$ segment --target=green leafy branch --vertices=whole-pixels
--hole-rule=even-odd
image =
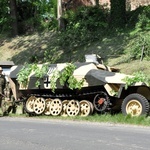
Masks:
[[[125,80],[126,86],[125,84],[125,89],[126,89],[130,86],[136,83],[141,82],[142,82],[148,85],[148,79],[146,75],[142,72],[141,71],[139,72],[133,73],[133,77],[128,77],[128,76],[123,79],[124,82]]]
[[[53,73],[53,75],[52,75],[50,84],[53,94],[55,91],[56,87],[56,83],[60,76],[60,72],[57,70],[56,69]]]
[[[44,66],[43,64],[41,68],[40,68],[36,65],[35,69],[34,67],[35,76],[38,78],[35,84],[36,84],[36,86],[37,88],[40,84],[40,79],[44,77],[43,76],[47,73],[48,69],[48,64],[44,64]]]
[[[51,79],[51,84],[52,92],[55,92],[56,87],[56,83],[59,78],[60,85],[61,84],[63,86],[67,86],[71,89],[73,90],[74,89],[81,89],[82,85],[83,85],[84,79],[81,79],[79,82],[73,75],[73,73],[76,68],[76,66],[70,63],[69,62],[62,72],[58,71],[55,71],[52,76]]]
[[[48,68],[48,64],[44,64],[41,68],[36,64],[25,64],[25,66],[23,66],[23,67],[19,72],[17,75],[17,79],[20,85],[21,83],[22,87],[26,88],[28,84],[28,79],[30,74],[33,72],[35,73],[35,77],[36,77],[38,78],[35,84],[35,85],[37,88],[40,84],[40,80],[44,75],[45,74],[46,74]]]
[[[71,76],[73,76],[73,73],[76,68],[75,65],[71,64],[68,63],[66,67],[64,69],[60,74],[60,84],[64,86]]]
[[[73,73],[76,68],[76,66],[70,63],[67,64],[67,65],[62,72],[61,72],[57,70],[53,72],[51,79],[50,85],[52,89],[52,92],[55,92],[56,86],[56,82],[59,81],[61,86],[67,86],[71,89],[81,89],[82,85],[83,85],[84,79],[81,79],[79,82],[73,75]],[[35,75],[36,78],[37,76],[37,80],[35,84],[35,85],[37,88],[40,84],[40,78],[41,80],[46,73],[47,73],[49,64],[42,65],[42,67],[40,67],[36,64],[26,64],[19,72],[17,75],[17,79],[20,84],[24,87],[26,88],[28,84],[29,76],[33,71]]]
[[[28,78],[32,71],[32,65],[30,64],[25,64],[25,66],[23,66],[23,67],[19,72],[17,75],[17,78],[18,82],[23,86],[21,87],[25,87],[26,89],[28,82]]]

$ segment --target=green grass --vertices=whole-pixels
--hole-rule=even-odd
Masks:
[[[150,125],[150,117],[142,116],[136,117],[132,117],[129,115],[126,116],[120,113],[118,114],[113,115],[109,114],[94,114],[86,117],[78,116],[69,117],[68,115],[68,117],[58,116],[50,116],[52,115],[48,116],[43,115],[37,116],[32,116],[32,117],[27,114],[11,114],[10,112],[9,116],[12,117],[16,117],[21,118],[19,117],[32,118],[44,119],[51,120],[62,120],[79,121],[86,122],[103,123],[117,124],[126,125],[130,125],[145,126],[149,127]]]

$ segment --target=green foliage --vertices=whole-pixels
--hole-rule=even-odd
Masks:
[[[53,15],[49,14],[45,14],[47,15],[43,16],[39,19],[40,21],[40,26],[37,26],[37,29],[41,31],[46,30],[56,30],[57,28],[57,20],[56,19]]]
[[[32,1],[27,0],[23,1],[16,0],[17,14],[18,28],[19,34],[30,34],[36,31],[51,30],[57,29],[57,0],[36,0]],[[11,27],[11,23],[9,22],[13,21],[10,19],[10,8],[8,0],[1,0],[0,3],[1,8],[0,11],[0,32],[7,31],[7,32],[10,31]]]
[[[145,30],[150,30],[150,6],[144,6],[143,9],[142,13],[139,14],[138,18],[138,22],[136,24],[136,30],[140,31]]]
[[[141,6],[136,9],[132,11],[128,11],[127,14],[127,27],[129,28],[133,28],[136,33],[140,31],[146,30],[150,30],[150,5],[146,6]]]
[[[60,72],[56,70],[52,73],[54,74],[52,75],[50,84],[53,94],[55,91],[56,87],[56,83],[57,81],[60,77]]]
[[[66,67],[62,70],[64,71],[58,72],[60,71],[54,71],[54,72],[51,78],[51,84],[50,82],[52,90],[54,93],[56,88],[56,83],[58,80],[59,79],[60,84],[63,86],[68,87],[73,90],[74,89],[81,89],[82,85],[83,85],[84,79],[81,79],[79,82],[73,75],[73,73],[76,68],[76,66],[74,64],[68,63]]]
[[[148,78],[144,73],[140,71],[140,72],[133,73],[133,77],[126,77],[122,80],[125,81],[126,85],[125,84],[125,89],[127,89],[129,85],[130,86],[131,86],[136,83],[141,82],[147,84],[148,84]]]
[[[38,2],[37,0],[35,4],[34,2],[34,4],[38,10],[36,10],[36,14],[37,12],[36,16],[33,16],[38,20],[38,24],[37,24],[36,28],[41,31],[42,30],[52,30],[57,29],[57,18],[56,20],[57,16],[57,1],[55,0],[46,1],[48,0],[41,0],[43,1],[38,0]],[[35,22],[36,24],[36,19]]]
[[[57,59],[59,59],[59,57],[60,57],[62,52],[59,52],[59,48],[57,42],[56,44],[57,40],[56,38],[52,39],[51,40],[51,47],[49,47],[49,49],[44,51],[44,60],[43,61],[45,62],[56,63]]]
[[[35,65],[34,69],[32,66],[32,71],[33,69],[35,73],[35,77],[36,76],[38,80],[36,82],[36,87],[40,86],[40,79],[44,77],[43,76],[47,73],[48,69],[48,64],[44,64],[44,66],[43,64],[41,68],[36,65]]]
[[[79,81],[73,76],[73,73],[76,68],[75,65],[74,65],[70,63],[71,64],[67,64],[67,65],[61,73],[59,80],[60,80],[60,84],[64,86],[66,84],[68,84],[68,87],[73,90],[74,89],[81,89],[82,85],[83,85],[84,79],[83,79]]]
[[[25,66],[23,66],[23,67],[19,72],[17,75],[17,79],[20,84],[25,88],[27,87],[28,83],[29,75],[33,72],[35,73],[35,77],[37,77],[37,81],[36,81],[35,85],[37,88],[40,84],[40,79],[43,78],[44,74],[47,72],[48,68],[48,64],[42,65],[41,69],[37,64],[25,64]]]
[[[18,17],[19,23],[19,33],[22,34],[29,33],[33,33],[34,31],[38,31],[49,30],[56,29],[57,27],[57,22],[56,17],[57,11],[57,1],[53,0],[48,1],[46,0],[38,0],[34,1],[20,1],[17,3],[18,11]]]
[[[56,83],[58,80],[59,78],[59,81],[62,86],[66,86],[73,90],[74,89],[81,89],[82,85],[83,85],[84,79],[83,79],[79,81],[73,76],[73,73],[76,68],[75,65],[71,64],[68,63],[67,65],[62,72],[58,71],[57,70],[53,72],[51,79],[50,85],[52,89],[52,92],[55,92],[56,87]],[[17,79],[20,84],[25,88],[27,87],[28,83],[29,76],[33,71],[37,80],[35,84],[35,85],[37,88],[40,84],[40,79],[42,79],[46,73],[47,73],[49,64],[48,63],[41,66],[41,67],[36,64],[27,64],[21,69],[17,75]]]
[[[82,45],[83,45],[88,42],[94,41],[100,38],[102,34],[102,31],[107,28],[108,24],[107,22],[108,12],[100,6],[101,7],[97,7],[79,7],[76,11],[72,11],[70,10],[65,12],[64,16],[63,16],[66,22],[66,29],[65,31],[60,33],[60,37],[59,44],[60,45],[64,47],[68,47],[69,46],[70,48],[75,47]]]
[[[74,71],[76,67],[72,64],[69,64],[68,62],[67,67],[65,67],[63,71],[61,73],[60,80],[60,84],[64,86],[67,80],[69,80],[69,79],[73,74]]]
[[[138,19],[140,14],[142,14],[144,8],[145,7],[141,6],[136,9],[131,11],[127,11],[126,13],[127,21],[127,27],[130,28],[135,28],[136,24],[137,23],[139,19]]]
[[[136,60],[134,59],[140,59],[142,60],[144,58],[149,59],[150,57],[150,34],[148,33],[139,33],[141,34],[137,34],[132,36],[133,37],[133,41],[132,39],[129,44],[129,47],[130,51],[129,49],[130,59]]]
[[[20,84],[24,87],[26,88],[28,83],[28,78],[32,71],[32,65],[30,64],[25,64],[22,69],[21,69],[17,75],[17,79]]]
[[[41,12],[39,14],[40,26],[37,28],[40,30],[56,30],[57,28],[57,18],[56,20],[57,16],[57,1],[55,0],[52,0],[48,1],[42,1],[43,5],[40,5]],[[38,3],[37,5],[39,5]]]
[[[150,6],[143,6],[145,7],[140,7],[135,10],[134,13],[132,11],[132,16],[130,22],[129,20],[128,24],[133,24],[135,28],[134,29],[131,33],[131,39],[128,46],[129,48],[128,53],[129,51],[130,59],[140,59],[142,60],[143,58],[148,59],[150,58],[150,33],[147,31],[150,31]]]
[[[8,29],[8,32],[10,28],[9,23],[10,22],[9,15],[9,8],[8,1],[6,0],[2,0],[4,1],[0,1],[0,7],[1,5],[0,14],[0,33],[4,32],[2,31],[7,31]]]
[[[113,28],[124,28],[126,21],[126,0],[110,0],[111,5],[111,9],[110,12],[111,10],[110,14],[111,12],[110,18],[111,22],[110,20],[110,26]]]
[[[74,76],[70,76],[68,80],[69,88],[73,90],[74,89],[81,89],[84,81],[84,79],[81,79],[79,82]]]
[[[44,115],[36,116],[36,118],[43,119],[49,119],[47,120],[55,119],[78,121],[85,121],[83,122],[87,121],[92,123],[93,122],[102,123],[106,123],[106,125],[110,125],[113,126],[118,124],[120,126],[121,124],[129,127],[132,125],[133,125],[139,128],[141,125],[142,129],[145,125],[145,127],[150,127],[150,117],[141,116],[135,117],[130,116],[132,115],[128,115],[126,116],[120,113],[118,114],[112,115],[108,113],[106,114],[101,114],[103,115],[97,114],[95,112],[95,114],[85,117],[79,115],[77,116],[69,117],[71,116],[66,117],[60,116],[46,116]],[[25,114],[14,114],[10,113],[9,116],[12,117],[29,117]],[[16,107],[20,110],[22,108]]]

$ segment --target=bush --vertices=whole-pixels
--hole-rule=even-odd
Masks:
[[[127,26],[131,28],[137,28],[135,29],[140,28],[145,29],[149,29],[150,19],[150,6],[141,6],[137,8],[137,9],[130,12],[127,12]]]
[[[134,59],[140,59],[142,60],[144,58],[149,59],[150,57],[150,34],[146,33],[148,34],[140,33],[142,34],[138,34],[134,35],[134,37],[129,44],[130,49],[129,51],[130,55],[130,59],[136,60]]]
[[[82,45],[90,41],[93,41],[98,39],[102,32],[103,31],[107,28],[108,25],[107,20],[108,14],[106,10],[101,7],[100,7],[94,6],[96,7],[81,7],[79,8],[75,11],[72,10],[66,11],[65,15],[63,16],[66,22],[66,30],[63,32],[61,32],[60,41],[60,45],[65,47],[67,46],[74,47]]]
[[[144,58],[149,59],[150,57],[150,25],[150,6],[146,6],[142,7],[137,8],[137,10],[133,11],[136,13],[133,13],[130,21],[133,23],[136,21],[134,30],[133,31],[131,37],[134,38],[130,40],[129,46],[130,50],[129,51],[130,55],[130,59],[140,59],[142,60]]]
[[[67,27],[67,29],[85,29],[89,31],[97,30],[99,28],[103,28],[107,27],[107,13],[102,7],[98,7],[96,6],[94,7],[80,7],[76,10],[78,11],[67,11],[65,15],[64,16],[64,17],[67,21],[68,22]]]
[[[150,6],[145,6],[143,9],[142,13],[140,14],[139,14],[138,18],[138,22],[136,24],[136,29],[143,30],[150,30]]]
[[[2,1],[0,1],[0,7],[1,5],[0,14],[0,34],[7,31],[10,31],[10,24],[9,26],[10,22],[10,17],[8,12],[9,12],[8,2],[4,0]]]

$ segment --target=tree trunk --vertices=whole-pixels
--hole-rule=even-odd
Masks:
[[[99,6],[99,0],[96,0],[96,6]]]
[[[126,0],[110,0],[111,4],[111,25],[114,27],[121,28],[125,26],[126,19],[125,21],[126,15]]]
[[[16,0],[12,0],[8,1],[10,2],[10,10],[11,24],[12,32],[12,36],[17,36],[18,34],[18,26],[17,17],[17,13]]]
[[[62,4],[62,0],[57,0],[57,12],[58,26],[59,31],[60,30],[65,29],[64,19],[62,17],[63,13]]]

